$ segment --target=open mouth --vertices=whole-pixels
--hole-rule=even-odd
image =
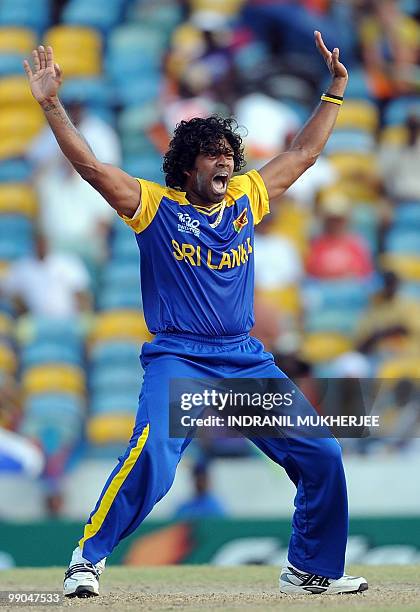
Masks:
[[[220,172],[213,177],[212,181],[213,189],[217,192],[222,192],[226,191],[227,186],[229,177],[227,172]]]

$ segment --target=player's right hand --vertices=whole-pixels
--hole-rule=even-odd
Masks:
[[[57,96],[60,87],[62,82],[62,73],[60,68],[57,63],[54,63],[53,50],[49,45],[46,50],[43,46],[39,46],[38,48],[32,51],[32,56],[34,69],[32,70],[28,61],[24,59],[24,68],[28,78],[32,94],[37,101],[41,104]]]

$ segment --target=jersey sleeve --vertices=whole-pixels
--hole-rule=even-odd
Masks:
[[[149,226],[157,212],[160,204],[167,191],[166,188],[158,184],[143,179],[137,178],[138,181],[141,187],[141,201],[137,210],[131,218],[125,215],[119,215],[125,222],[129,226],[137,233],[141,233],[143,231]]]
[[[229,187],[229,191],[233,198],[236,200],[244,194],[248,196],[255,226],[262,220],[264,216],[270,212],[269,205],[269,199],[267,190],[264,182],[259,172],[255,170],[252,170],[245,174],[234,177],[231,181]]]

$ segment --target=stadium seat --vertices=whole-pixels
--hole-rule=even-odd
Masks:
[[[43,115],[39,108],[30,106],[28,107],[18,106],[15,108],[0,109],[0,159],[22,156],[26,153],[28,147],[33,139],[40,131],[45,124],[45,120]]]
[[[12,317],[5,312],[4,311],[0,311],[0,336],[3,337],[11,337],[13,333],[13,321]]]
[[[133,394],[132,390],[111,391],[107,391],[104,393],[97,393],[92,396],[90,404],[90,410],[92,415],[100,415],[111,414],[115,415],[122,414],[136,414],[138,407],[139,385],[137,385],[137,389]]]
[[[415,227],[413,228],[408,228],[396,226],[397,227],[392,227],[385,240],[385,249],[390,253],[411,254],[420,258],[420,243],[419,234]]]
[[[393,271],[404,281],[420,282],[420,257],[416,256],[398,253],[385,253],[380,256],[379,260],[380,264],[384,269],[388,269]]]
[[[30,164],[27,160],[16,158],[0,160],[0,183],[9,182],[16,183],[14,182],[20,183],[27,182],[31,179],[33,170]]]
[[[25,216],[33,220],[36,217],[38,210],[37,198],[34,190],[29,185],[16,183],[0,184],[0,215],[7,213],[13,213]],[[0,170],[0,177],[1,175],[1,168]]]
[[[8,27],[2,26],[0,29],[0,54],[15,54],[28,56],[37,44],[36,34],[30,29],[21,27]]]
[[[374,291],[370,283],[359,280],[346,279],[342,280],[326,280],[308,279],[304,284],[303,290],[305,303],[309,309],[313,310],[322,311],[326,309],[340,309],[356,308],[363,309],[368,305],[369,295]]]
[[[5,77],[0,79],[0,107],[8,107],[15,108],[19,105],[23,105],[26,107],[32,107],[32,109],[39,109],[38,105],[33,98],[25,76],[16,75],[14,76]]]
[[[111,392],[119,386],[124,390],[133,389],[138,390],[140,386],[141,376],[143,372],[138,361],[136,363],[132,363],[128,367],[126,363],[122,366],[118,365],[104,366],[97,366],[92,368],[90,379],[90,388],[94,393],[103,392]]]
[[[29,28],[37,31],[38,35],[49,25],[51,0],[36,0],[36,6],[32,0],[2,0],[0,3],[0,26],[23,27]]]
[[[48,341],[39,341],[24,346],[21,352],[21,364],[24,369],[34,366],[51,363],[62,364],[68,364],[78,366],[82,366],[82,358],[81,351],[77,349],[74,345],[70,345]]]
[[[380,379],[401,379],[406,378],[414,380],[416,383],[420,378],[420,355],[415,355],[413,356],[400,356],[396,358],[392,358],[387,360],[380,365],[376,374],[376,377]]]
[[[6,77],[14,75],[20,75],[22,71],[22,67],[24,56],[17,54],[2,54],[0,51],[0,79]]]
[[[408,132],[406,127],[402,125],[390,125],[383,128],[380,135],[380,142],[382,146],[403,146],[407,143],[408,139]]]
[[[141,295],[139,286],[126,289],[112,288],[102,289],[99,294],[98,301],[98,311],[107,311],[125,308],[136,309],[134,308],[141,309],[142,305]]]
[[[182,11],[181,6],[177,3],[171,2],[150,4],[146,2],[132,2],[129,7],[128,18],[130,20],[157,30],[168,35],[172,32],[181,20],[182,16]]]
[[[65,104],[69,101],[78,101],[83,104],[94,107],[103,105],[107,106],[113,103],[113,93],[109,83],[104,77],[89,78],[89,77],[84,78],[71,78],[65,80],[60,91],[60,96]]]
[[[377,108],[375,104],[366,100],[348,100],[342,107],[338,116],[336,124],[338,129],[344,129],[363,130],[372,133],[376,132],[379,122],[379,116]]]
[[[37,342],[41,342],[60,344],[69,346],[76,351],[82,351],[82,344],[83,340],[81,326],[78,318],[70,319],[52,319],[48,317],[31,317],[28,327],[24,332],[21,338],[22,343],[27,344]]]
[[[384,114],[384,122],[386,126],[392,126],[404,124],[411,113],[420,114],[420,96],[413,96],[411,97],[405,97],[397,98],[389,103],[386,108]]]
[[[376,145],[375,140],[372,134],[368,132],[359,130],[336,130],[330,137],[325,148],[325,152],[329,155],[336,153],[348,152],[353,153],[371,153],[374,149]]]
[[[122,7],[120,3],[107,0],[106,9],[104,11],[104,5],[102,0],[89,0],[89,4],[84,0],[73,0],[65,6],[62,15],[62,23],[69,25],[86,26],[101,32],[103,35],[107,35],[118,23],[121,17]]]
[[[125,156],[123,162],[123,167],[126,172],[133,176],[141,177],[153,182],[164,184],[164,177],[162,169],[162,160],[160,156],[155,153],[147,155],[137,155]]]
[[[59,63],[67,77],[80,77],[97,76],[101,73],[102,55],[102,42],[99,34],[93,29],[84,27],[59,25],[48,30],[45,34],[45,43],[53,46],[57,63]],[[78,53],[73,52],[77,49]]]
[[[332,308],[307,312],[305,318],[305,330],[311,333],[324,332],[335,332],[349,336],[354,332],[361,314],[362,310],[356,307],[349,307],[345,308],[337,309]]]
[[[283,201],[274,220],[271,230],[272,233],[277,233],[290,239],[302,255],[305,251],[307,246],[307,238],[309,230],[310,216],[309,212],[300,208],[292,201]]]
[[[258,289],[258,294],[265,302],[274,306],[282,313],[288,313],[297,316],[301,309],[301,304],[299,287],[296,284],[278,289]]]
[[[342,179],[347,179],[356,178],[361,176],[375,178],[378,174],[378,166],[376,157],[374,154],[366,153],[338,153],[329,156],[330,161],[339,173]]]
[[[350,226],[352,230],[364,239],[372,254],[376,254],[378,247],[378,213],[376,208],[370,204],[358,204],[353,206],[351,212],[351,221]]]
[[[393,229],[397,228],[415,231],[420,230],[420,201],[418,202],[406,202],[398,204],[394,209]]]
[[[90,360],[93,367],[104,366],[126,365],[131,366],[135,364],[139,367],[139,361],[140,345],[136,342],[122,341],[124,342],[114,341],[110,342],[107,341],[103,342],[98,342],[92,349],[90,356]]]
[[[148,331],[142,313],[135,310],[115,310],[117,311],[104,312],[97,315],[93,331],[90,339],[94,343],[98,341],[125,339],[135,340],[140,343],[151,340],[152,336]]]
[[[9,343],[5,343],[4,341],[0,341],[0,371],[7,372],[8,374],[15,375],[17,368],[17,358],[15,353]],[[0,336],[2,335],[0,331]]]
[[[19,432],[39,442],[47,456],[68,450],[79,442],[82,434],[84,409],[80,399],[65,393],[34,395],[26,400],[24,416]]]
[[[302,342],[301,351],[302,357],[312,363],[316,363],[333,359],[346,352],[350,351],[352,348],[352,344],[350,340],[347,336],[337,333],[329,332],[314,333],[306,334]]]
[[[125,415],[121,414],[114,415],[108,414],[91,417],[88,421],[87,426],[87,435],[89,442],[96,445],[120,442],[126,443],[131,436],[135,420],[134,414],[129,414]]]
[[[34,394],[53,392],[64,392],[71,393],[83,396],[85,392],[85,376],[84,371],[80,368],[68,365],[47,364],[43,364],[39,366],[34,366],[26,370],[22,377],[22,387],[26,396]]]

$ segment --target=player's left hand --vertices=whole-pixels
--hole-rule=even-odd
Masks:
[[[340,53],[338,48],[334,48],[332,52],[329,51],[325,44],[319,31],[315,31],[314,33],[316,45],[318,50],[324,59],[333,78],[344,79],[348,79],[348,73],[346,68],[339,60],[339,53]]]

